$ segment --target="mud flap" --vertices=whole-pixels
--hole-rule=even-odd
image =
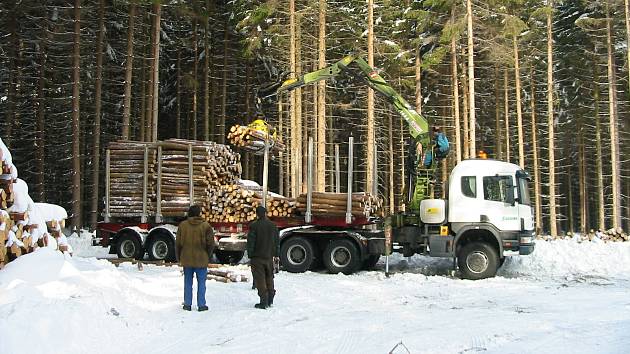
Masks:
[[[429,253],[431,257],[454,257],[454,249],[453,245],[454,241],[454,236],[440,236],[437,235],[429,237]]]

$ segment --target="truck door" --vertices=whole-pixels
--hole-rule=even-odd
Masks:
[[[483,176],[482,182],[483,196],[483,207],[481,211],[481,218],[486,220],[502,231],[513,231],[520,230],[519,208],[515,201],[515,191],[514,176],[506,174],[499,174],[492,176]]]
[[[529,190],[529,176],[526,172],[522,171],[518,171],[516,175],[517,179],[517,186],[518,194],[517,203],[519,210],[519,217],[521,221],[521,225],[520,225],[523,230],[535,230],[534,214],[531,206],[531,202]]]

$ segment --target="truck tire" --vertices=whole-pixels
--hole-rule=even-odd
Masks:
[[[240,262],[244,255],[244,251],[232,251],[216,250],[215,255],[219,263],[226,264],[235,264],[239,262]]]
[[[154,236],[147,247],[147,252],[150,260],[163,260],[167,262],[176,262],[175,251],[175,247],[173,241],[170,237],[166,235],[159,234]]]
[[[292,237],[282,242],[280,253],[280,259],[283,269],[293,273],[301,273],[312,269],[316,263],[315,251],[316,249],[315,245],[309,240],[303,237]]]
[[[488,244],[483,242],[472,242],[462,247],[457,258],[458,266],[462,276],[465,279],[475,280],[493,277],[495,276],[499,266],[499,257],[495,248]]]
[[[347,239],[338,239],[330,242],[324,251],[323,260],[326,267],[329,272],[335,274],[341,272],[345,274],[351,274],[358,270],[362,264],[357,246],[351,241]]]
[[[378,262],[379,261],[381,256],[379,255],[369,255],[367,259],[363,261],[362,269],[366,270],[370,270],[374,268],[374,267]]]
[[[140,241],[136,236],[128,233],[124,233],[119,236],[116,245],[117,254],[119,258],[125,258],[142,259],[144,256],[144,250]]]

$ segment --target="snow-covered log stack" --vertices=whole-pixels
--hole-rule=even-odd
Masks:
[[[345,216],[347,208],[347,194],[343,193],[317,192],[312,193],[312,206],[311,210],[313,215],[330,216]],[[352,193],[352,203],[351,212],[353,216],[365,217],[378,216],[382,213],[382,201],[378,198],[368,193]],[[305,213],[307,209],[307,194],[301,194],[297,199],[297,210],[302,213]]]
[[[155,144],[140,142],[121,141],[109,143],[109,148],[110,152],[110,215],[113,217],[138,217],[142,215],[143,209],[143,191],[145,171],[145,147],[146,151],[148,177],[153,174],[156,162],[156,149]],[[147,204],[148,213],[153,214],[155,207],[155,198],[153,180],[152,178],[147,178],[148,187]]]
[[[264,149],[265,139],[268,139],[268,143],[270,144],[270,151],[273,156],[285,150],[285,146],[281,140],[270,135],[265,132],[246,126],[236,125],[231,127],[227,137],[231,144],[235,146],[251,152],[262,152]]]
[[[0,268],[10,261],[26,253],[30,253],[36,248],[48,245],[48,230],[44,210],[34,202],[29,195],[27,183],[18,177],[18,170],[12,162],[12,156],[0,138],[0,159],[1,163],[0,170],[0,216]],[[64,209],[58,206],[53,206],[57,211],[57,219],[63,222],[68,217]],[[57,237],[65,238],[60,227],[57,231]],[[69,247],[60,247],[61,251],[71,250]]]

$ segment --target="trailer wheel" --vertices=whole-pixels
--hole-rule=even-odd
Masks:
[[[363,261],[363,264],[362,269],[366,270],[370,270],[374,268],[374,267],[378,262],[380,258],[380,255],[369,255],[367,259]]]
[[[117,254],[119,258],[125,258],[142,259],[144,256],[144,250],[139,239],[135,236],[128,233],[124,233],[119,236],[117,241],[116,248]]]
[[[226,264],[235,264],[239,262],[240,262],[244,255],[244,251],[234,251],[216,250],[215,255],[219,263]]]
[[[495,276],[499,266],[499,257],[495,248],[488,244],[483,242],[473,242],[463,246],[458,255],[457,260],[459,269],[463,278],[466,279],[475,280],[493,277]]]
[[[341,272],[345,274],[351,274],[358,270],[362,264],[357,246],[351,241],[347,239],[338,239],[330,242],[325,249],[323,260],[327,270],[331,273],[337,273]]]
[[[150,260],[162,260],[170,262],[174,262],[176,260],[175,253],[175,249],[173,241],[171,238],[165,235],[155,235],[152,239],[147,247],[147,252]]]
[[[315,247],[311,241],[303,237],[291,237],[281,244],[280,258],[283,269],[293,273],[301,273],[312,269],[316,263],[315,252]]]

